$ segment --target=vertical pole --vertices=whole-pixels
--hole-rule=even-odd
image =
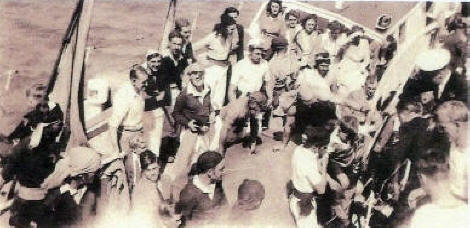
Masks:
[[[70,127],[71,133],[70,140],[67,146],[67,149],[86,143],[87,139],[84,132],[82,121],[80,118],[79,103],[79,92],[81,92],[80,88],[82,81],[84,67],[85,53],[86,44],[88,36],[89,28],[91,21],[92,12],[93,10],[94,0],[81,0],[84,1],[78,24],[76,42],[73,63],[71,87],[70,104]]]

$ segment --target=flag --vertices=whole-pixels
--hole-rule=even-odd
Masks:
[[[66,147],[66,151],[70,148],[78,146],[87,142],[87,139],[84,132],[83,117],[83,82],[85,51],[93,7],[94,0],[79,0],[70,22],[63,40],[61,48],[58,55],[48,87],[49,99],[58,103],[65,114],[65,121],[62,142]]]

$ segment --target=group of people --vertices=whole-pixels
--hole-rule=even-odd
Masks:
[[[234,7],[226,8],[212,32],[196,43],[191,42],[191,21],[179,17],[167,38],[168,49],[147,51],[145,62],[131,67],[128,81],[124,82],[108,96],[110,89],[106,81],[100,78],[88,80],[84,105],[86,133],[88,144],[70,148],[64,145],[70,134],[64,126],[64,113],[58,104],[48,99],[48,88],[38,83],[26,92],[32,109],[12,133],[0,139],[12,148],[1,153],[2,173],[1,186],[9,202],[1,209],[10,211],[10,226],[28,227],[34,224],[41,227],[87,224],[102,217],[130,215],[160,227],[192,226],[234,220],[247,221],[251,211],[259,208],[267,193],[259,180],[245,179],[239,187],[237,200],[227,213],[228,202],[222,185],[226,155],[232,145],[240,143],[252,154],[257,154],[263,130],[275,140],[274,153],[291,153],[292,176],[286,187],[290,211],[297,227],[334,227],[393,226],[408,220],[412,212],[435,197],[429,187],[445,172],[453,181],[448,190],[459,200],[466,200],[466,147],[465,136],[468,113],[463,47],[447,43],[419,54],[415,63],[420,70],[407,81],[399,97],[395,113],[384,112],[385,107],[393,102],[372,103],[375,89],[390,60],[395,56],[396,41],[390,34],[383,43],[367,36],[362,28],[356,25],[349,29],[338,21],[330,21],[325,29],[319,29],[317,15],[291,11],[284,13],[281,0],[270,0],[259,22],[260,36],[252,39],[245,45],[244,27],[236,21],[241,13]],[[449,38],[462,39],[457,35],[467,25],[456,18],[449,27]],[[109,118],[100,118],[108,110],[112,111]],[[281,126],[275,126],[274,120],[280,120]],[[287,145],[296,143],[294,151]]]

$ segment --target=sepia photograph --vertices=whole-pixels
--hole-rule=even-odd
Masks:
[[[221,228],[459,228],[470,227],[468,167],[470,163],[468,124],[468,59],[470,55],[468,36],[470,2],[452,1],[386,1],[232,0],[0,0],[0,88],[0,227],[25,228],[83,227],[90,228],[180,228],[184,227]]]

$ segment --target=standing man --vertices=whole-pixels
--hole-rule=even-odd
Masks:
[[[198,63],[188,66],[188,71],[190,75],[190,82],[187,86],[177,98],[173,114],[176,123],[182,127],[180,138],[181,144],[175,157],[174,163],[169,163],[165,169],[163,175],[171,180],[171,184],[173,196],[177,198],[187,179],[187,174],[193,161],[203,152],[208,150],[209,146],[210,115],[213,110],[211,104],[210,95],[210,91],[208,87],[204,85],[204,70]]]
[[[288,193],[290,209],[291,213],[294,218],[297,227],[302,228],[314,228],[319,227],[317,219],[317,199],[320,195],[324,194],[327,182],[327,174],[326,170],[328,162],[328,155],[325,148],[329,141],[329,133],[325,128],[308,126],[305,132],[306,142],[296,147],[292,157],[292,176],[291,180],[288,184]]]
[[[253,92],[259,91],[263,91],[267,96],[269,101],[273,100],[272,99],[272,89],[268,88],[270,85],[271,80],[268,73],[269,69],[268,64],[266,60],[262,59],[263,45],[261,40],[250,40],[249,45],[249,58],[241,61],[234,66],[233,73],[229,88],[229,97],[231,102],[241,96],[245,96]]]
[[[191,25],[190,21],[186,18],[177,18],[175,22],[175,32],[179,33],[182,36],[183,40],[182,46],[181,50],[183,58],[187,60],[189,64],[195,61],[194,55],[193,57],[193,52],[191,40],[191,33],[192,35]]]
[[[182,51],[182,47],[184,39],[182,35],[174,31],[169,34],[169,55],[163,58],[161,62],[160,70],[160,74],[162,78],[164,78],[169,85],[171,94],[171,106],[174,106],[176,99],[180,92],[182,88],[182,81],[181,77],[185,69],[188,65],[188,60],[183,56]]]
[[[168,115],[165,106],[170,106],[170,88],[167,82],[159,72],[162,59],[162,55],[154,50],[149,50],[147,53],[147,60],[146,64],[148,77],[146,81],[145,90],[146,94],[145,99],[145,111],[152,112],[153,120],[153,126],[149,132],[148,147],[158,158],[160,155],[160,148],[165,114]]]
[[[130,143],[134,138],[141,136],[143,128],[143,116],[145,105],[144,94],[144,84],[147,78],[147,72],[142,66],[136,65],[131,69],[129,79],[131,80],[122,85],[116,92],[113,97],[113,113],[109,120],[109,124],[112,144],[115,151],[120,151],[121,156],[124,157],[125,170],[127,175],[127,180],[129,184],[129,190],[131,191],[137,179],[136,175],[140,174],[137,156],[131,152]]]
[[[229,88],[229,100],[232,101],[241,96],[245,96],[251,93],[259,91],[263,92],[268,98],[267,104],[270,106],[272,102],[273,84],[269,74],[269,67],[267,61],[262,59],[263,49],[263,44],[261,40],[250,40],[249,45],[249,58],[241,61],[234,66],[231,80]],[[252,122],[254,121],[263,126],[267,128],[268,122],[258,123],[264,119],[260,113],[256,118],[256,120],[249,120]],[[269,117],[265,118],[265,120],[269,121]],[[268,115],[270,116],[270,111],[267,111]]]

